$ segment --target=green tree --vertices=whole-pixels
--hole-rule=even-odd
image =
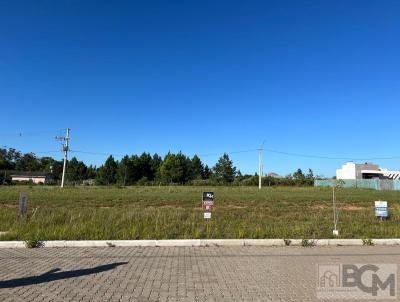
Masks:
[[[95,179],[97,174],[97,170],[96,166],[90,165],[87,170],[87,173],[86,178],[89,179]]]
[[[210,179],[212,176],[212,170],[207,166],[209,165],[205,165],[204,169],[203,178],[204,179]]]
[[[228,154],[224,153],[222,157],[220,157],[220,158],[216,164],[213,169],[214,176],[217,181],[223,183],[232,183],[236,175],[236,167],[233,166],[233,162],[229,158]]]
[[[62,171],[63,167],[63,163],[62,161],[58,161],[54,159],[51,157],[43,157],[40,159],[41,167],[40,171],[51,173],[54,179],[57,180],[61,179]]]
[[[7,149],[5,148],[0,148],[0,169],[9,170],[15,170],[16,163],[21,157],[21,153],[12,148]]]
[[[72,159],[68,161],[67,168],[67,179],[70,181],[82,181],[87,178],[87,167],[82,161],[78,161],[76,157],[73,157]]]
[[[293,180],[294,180],[296,184],[300,184],[300,185],[305,183],[306,179],[305,176],[300,168],[295,172],[293,174]]]
[[[150,180],[155,180],[159,178],[159,171],[160,167],[162,164],[162,158],[156,153],[155,153],[152,158],[151,163],[151,168],[153,177],[154,178]]]
[[[165,157],[160,167],[160,177],[163,182],[168,183],[178,183],[183,184],[187,182],[189,178],[189,167],[190,159],[181,153],[175,154],[168,153]]]
[[[312,169],[308,169],[308,172],[306,176],[305,175],[306,179],[313,180],[314,179],[314,175]]]
[[[23,171],[39,171],[41,166],[39,159],[32,153],[27,153],[17,160],[15,167],[16,170]]]
[[[131,170],[130,165],[131,167],[131,162],[129,156],[127,155],[125,155],[121,160],[118,165],[117,174],[117,182],[122,185],[128,185],[132,184],[131,179]]]
[[[141,173],[140,165],[140,161],[139,156],[135,155],[132,155],[130,158],[130,162],[128,166],[128,175],[129,183],[135,183],[140,179],[143,177]]]
[[[313,185],[314,183],[314,179],[315,179],[312,169],[308,169],[308,172],[306,176],[305,174],[305,179],[307,184],[309,185]]]
[[[117,175],[118,163],[114,160],[113,156],[109,156],[103,166],[101,166],[97,174],[97,179],[98,184],[106,185],[115,184],[117,179]]]
[[[198,179],[202,179],[204,174],[204,166],[200,159],[197,155],[194,155],[190,163],[190,170],[189,172],[190,176],[190,180]]]
[[[151,180],[154,178],[153,176],[151,163],[152,159],[151,155],[148,153],[143,152],[139,158],[139,170],[140,178],[138,179],[146,178],[147,180]]]

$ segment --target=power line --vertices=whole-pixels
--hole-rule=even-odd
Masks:
[[[273,149],[264,148],[263,150],[267,152],[284,155],[287,156],[309,158],[321,159],[332,160],[344,160],[348,161],[350,160],[357,161],[355,160],[362,161],[385,160],[400,159],[400,154],[399,156],[377,157],[354,157],[332,156],[328,156],[312,154],[300,153],[290,152]],[[223,155],[225,153],[229,155],[233,154],[248,153],[255,152],[260,150],[260,148],[255,149],[251,149],[234,151],[226,152],[216,152],[212,153],[196,154],[200,157],[217,156]],[[73,150],[69,149],[69,152],[74,153],[78,153],[92,155],[107,156],[122,157],[128,154],[127,153],[123,154],[115,153],[110,153],[79,150]],[[57,150],[50,150],[48,151],[28,152],[31,153],[36,154],[57,153],[61,151]]]
[[[334,157],[317,155],[305,154],[288,152],[270,149],[263,149],[266,151],[273,153],[285,155],[290,156],[300,157],[311,158],[323,159],[334,160],[361,160],[359,161],[368,160],[380,160],[399,159],[400,157],[400,156],[382,157],[367,157],[363,158],[347,157]]]
[[[333,160],[361,160],[359,161],[368,160],[381,160],[400,159],[400,156],[380,157],[344,157],[328,156],[311,154],[297,153],[282,151],[274,149],[268,149],[264,148],[263,150],[269,152],[288,156],[310,158],[322,159]],[[234,154],[246,153],[255,152],[261,150],[258,148],[256,149],[251,149],[235,151],[208,153],[200,154],[196,154],[201,157],[216,156],[221,155],[225,153],[229,155]],[[79,153],[93,155],[107,156],[111,155],[116,156],[124,156],[128,154],[108,153],[97,152],[78,150],[70,150],[70,152],[75,153]]]
[[[249,149],[247,150],[236,151],[226,152],[211,153],[203,154],[198,154],[198,156],[206,157],[207,156],[216,156],[224,154],[224,153],[229,154],[231,154],[246,153],[258,151],[258,149]]]
[[[332,160],[347,160],[362,161],[383,160],[400,159],[400,154],[399,156],[377,157],[358,157],[330,156],[310,154],[290,152],[273,149],[262,149],[268,152],[278,154],[289,156],[297,157],[310,158]],[[22,138],[27,137],[44,135],[64,132],[68,129],[64,128],[60,129],[29,132],[0,133],[0,137],[15,137]],[[225,153],[229,155],[233,154],[248,153],[252,152],[259,151],[259,148],[255,149],[251,149],[227,152],[218,152],[212,153],[196,154],[202,157],[215,156],[219,156]],[[110,153],[94,152],[90,151],[74,150],[69,150],[69,152],[76,153],[80,153],[84,154],[106,156],[112,155],[116,157],[122,157],[127,154]],[[60,151],[50,150],[52,151],[29,152],[36,154],[55,153]]]
[[[113,156],[121,156],[121,157],[126,155],[128,154],[124,154],[108,153],[94,152],[90,151],[74,150],[70,150],[71,153],[79,153],[93,155],[108,156],[112,155]]]
[[[56,132],[61,133],[61,132],[66,130],[64,127],[64,129],[60,129],[40,131],[28,132],[20,131],[22,132],[4,133],[0,133],[0,137],[14,137],[20,138],[36,136],[51,134],[58,133]]]
[[[25,154],[41,154],[54,153],[58,153],[61,151],[59,150],[51,150],[47,151],[40,151],[34,152],[36,151],[25,152],[27,153],[22,152],[20,153]],[[7,148],[7,146],[4,146],[6,150],[7,149],[13,149],[11,148]],[[19,150],[18,152],[20,152]]]
[[[59,150],[50,150],[52,151],[47,151],[33,152],[28,152],[33,154],[37,155],[35,154],[41,154],[54,153],[58,153],[61,151]]]

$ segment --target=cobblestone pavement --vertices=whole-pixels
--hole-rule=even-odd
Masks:
[[[316,297],[317,264],[338,263],[400,263],[400,247],[364,247],[189,247],[77,248],[7,249],[0,249],[0,301],[318,301]]]

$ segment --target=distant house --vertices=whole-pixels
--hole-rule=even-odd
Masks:
[[[88,186],[96,185],[95,184],[95,179],[86,179],[82,181],[82,184]]]
[[[400,180],[400,171],[392,171],[385,169],[381,168],[377,165],[372,163],[367,163],[357,164],[353,162],[348,162],[339,169],[336,170],[336,178],[345,180],[349,179],[353,180],[358,179],[383,179]]]
[[[279,178],[284,178],[284,177],[276,173],[272,172],[267,174],[268,177]]]
[[[16,182],[23,181],[29,182],[30,181],[36,184],[46,184],[52,181],[53,179],[50,173],[42,172],[15,172],[17,173],[11,175],[11,177],[12,181]]]

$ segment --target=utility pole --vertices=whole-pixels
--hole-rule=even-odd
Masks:
[[[68,127],[66,130],[66,135],[65,137],[61,136],[55,138],[63,142],[62,144],[64,156],[63,168],[61,184],[61,188],[65,187],[64,186],[65,175],[66,169],[67,157],[69,149],[69,141],[70,139],[69,134],[70,130]]]
[[[339,235],[339,231],[337,230],[338,216],[338,211],[336,201],[336,196],[335,191],[336,183],[334,183],[333,188],[333,220],[334,226],[333,235],[337,236]]]
[[[263,170],[262,163],[263,147],[264,147],[265,140],[264,140],[261,146],[258,150],[259,163],[258,167],[259,165],[259,174],[258,172],[259,180],[259,189],[261,189],[262,185],[262,175],[263,171],[261,170]]]

